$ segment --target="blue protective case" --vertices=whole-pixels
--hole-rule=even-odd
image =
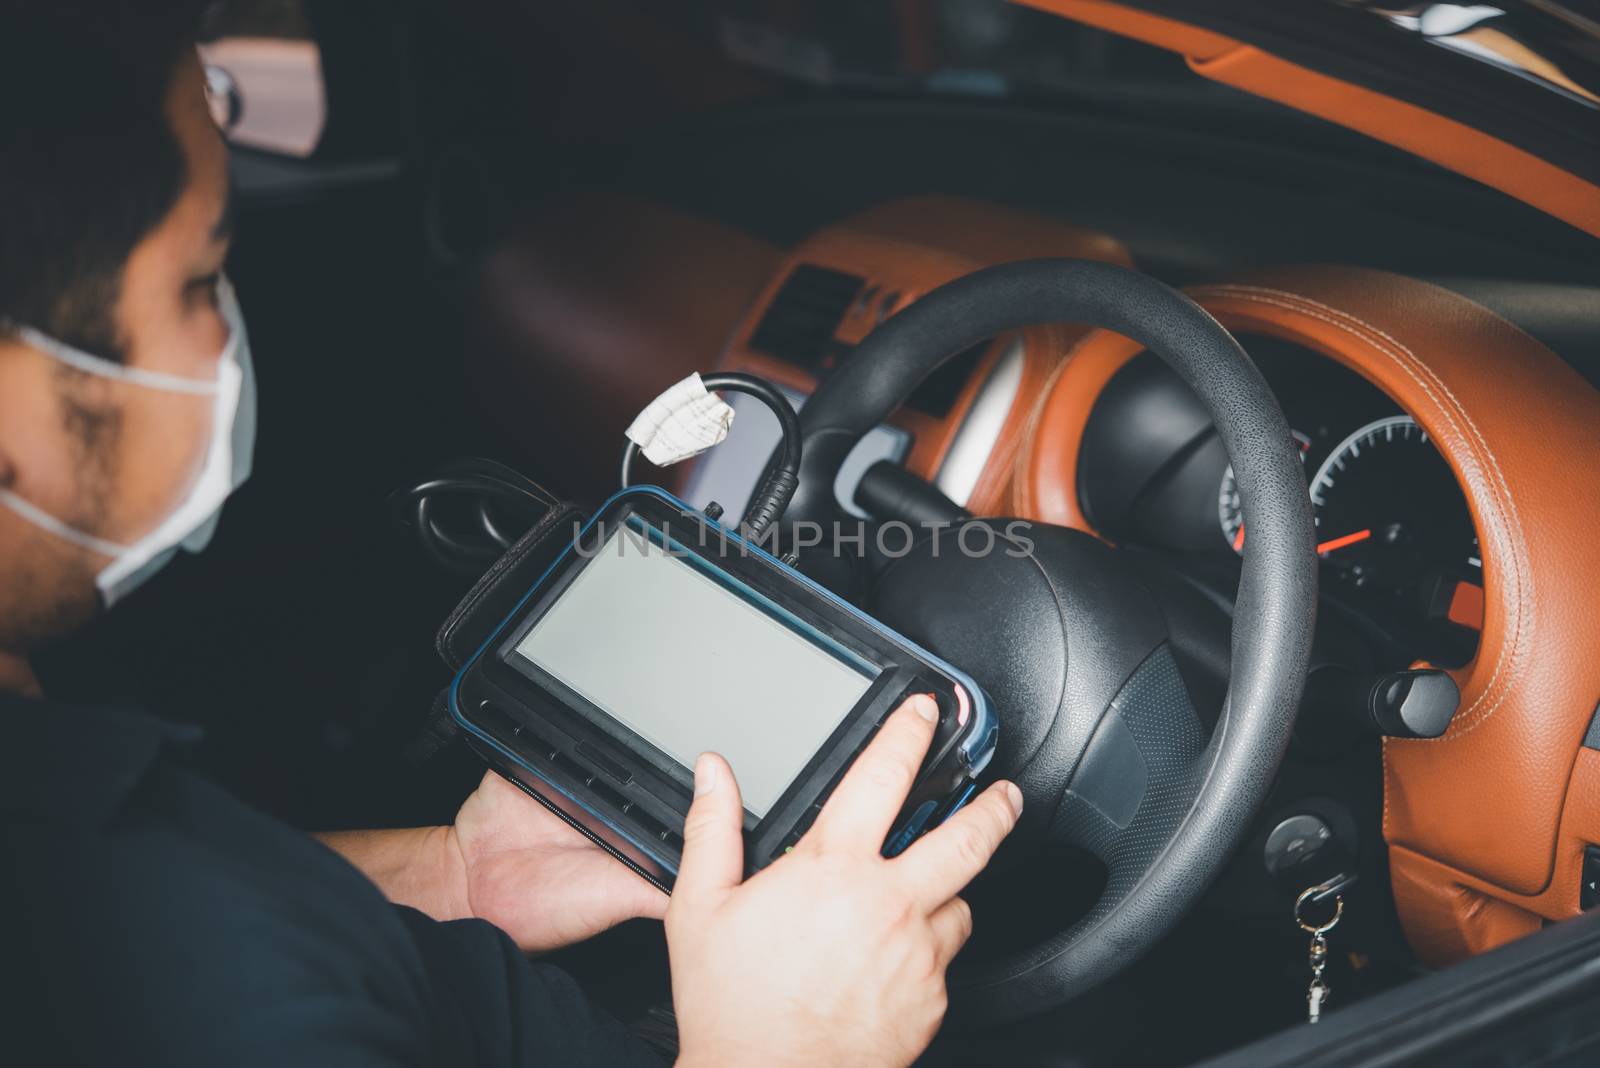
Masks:
[[[971,698],[970,719],[960,743],[945,754],[939,766],[948,772],[952,760],[960,781],[949,795],[926,798],[907,809],[886,842],[885,855],[898,854],[920,834],[957,811],[976,791],[976,779],[991,761],[998,742],[999,722],[981,688],[964,672],[887,627],[727,527],[706,518],[683,501],[656,487],[642,486],[621,491],[608,499],[455,676],[448,692],[450,713],[483,757],[562,818],[657,885],[668,888],[677,868],[681,828],[666,827],[663,833],[642,833],[637,821],[617,818],[607,807],[521,753],[484,722],[463,708],[462,693],[464,686],[525,613],[529,603],[556,576],[573,566],[574,547],[620,504],[631,498],[653,498],[710,526],[728,543],[780,572],[799,587],[857,623],[910,652],[960,685]],[[763,596],[742,579],[697,553],[696,565],[739,596]],[[807,820],[785,839],[798,837],[809,824]],[[935,769],[925,767],[919,785],[929,778]],[[789,624],[798,634],[811,629]],[[762,865],[746,861],[751,871]],[[520,725],[510,732],[521,736]]]

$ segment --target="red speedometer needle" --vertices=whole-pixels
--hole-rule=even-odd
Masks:
[[[1369,539],[1373,532],[1369,529],[1364,529],[1350,534],[1335,538],[1319,543],[1316,547],[1317,554],[1326,554],[1348,546]]]

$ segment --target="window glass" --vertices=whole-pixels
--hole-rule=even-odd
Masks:
[[[326,101],[320,54],[301,0],[232,0],[211,10],[200,52],[206,66],[213,113],[234,145],[302,158],[313,154],[326,124]]]
[[[740,64],[758,67],[797,83],[838,89],[998,98],[1080,96],[1113,80],[1129,87],[1196,82],[1181,58],[1008,0],[911,0],[899,3],[862,3],[858,0],[695,0],[690,6],[713,28],[725,56]]]

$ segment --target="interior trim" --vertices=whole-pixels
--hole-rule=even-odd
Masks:
[[[487,256],[468,294],[463,362],[471,390],[489,422],[515,450],[514,455],[568,499],[598,501],[614,490],[624,431],[639,410],[669,385],[695,371],[706,372],[739,318],[783,259],[782,250],[729,227],[634,198],[602,193],[553,195],[522,216]]]
[[[1180,53],[1197,74],[1339,124],[1395,146],[1506,193],[1595,236],[1600,236],[1600,188],[1522,149],[1465,124],[1426,109],[1292,63],[1227,36],[1166,17],[1154,15],[1105,0],[1015,0],[1020,3]]]
[[[964,507],[969,503],[988,464],[1011,413],[1022,384],[1027,348],[1021,336],[1014,336],[1006,344],[975,397],[966,417],[958,429],[935,479],[936,486],[955,503]]]
[[[1375,383],[1421,424],[1443,453],[1464,490],[1484,550],[1484,627],[1476,658],[1457,674],[1464,705],[1444,738],[1427,741],[1389,741],[1385,746],[1385,835],[1391,847],[1397,905],[1409,936],[1422,958],[1440,964],[1536,928],[1539,917],[1554,919],[1576,914],[1583,843],[1600,837],[1600,768],[1578,759],[1600,685],[1600,633],[1593,606],[1600,601],[1600,580],[1587,547],[1600,523],[1600,497],[1575,490],[1586,469],[1574,458],[1600,456],[1600,393],[1540,343],[1479,305],[1436,286],[1383,272],[1341,268],[1292,268],[1193,289],[1190,294],[1231,330],[1282,337],[1335,359]],[[1113,334],[1086,337],[1058,373],[1035,414],[1037,428],[1012,492],[1019,513],[1088,529],[1076,501],[1076,449],[1098,390],[1139,348]]]
[[[1131,256],[1117,240],[1093,230],[991,204],[952,197],[924,196],[884,202],[821,230],[804,240],[785,257],[735,328],[719,362],[719,369],[757,374],[808,394],[818,385],[809,371],[753,350],[747,342],[780,288],[797,265],[812,265],[862,276],[879,296],[854,304],[837,328],[834,340],[846,345],[858,345],[886,315],[900,311],[924,293],[981,268],[1010,261],[1057,256],[1091,259],[1131,267]],[[993,343],[947,414],[937,418],[904,407],[888,420],[914,435],[906,467],[931,482],[942,469],[983,390],[1015,342],[1003,338]],[[1030,412],[1028,405],[1012,403],[1002,419],[964,503],[982,515],[1002,500]],[[1013,397],[1032,397],[1085,327],[1068,325],[1020,331],[1021,370]]]

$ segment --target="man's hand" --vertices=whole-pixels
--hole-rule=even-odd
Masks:
[[[814,825],[789,854],[742,884],[741,797],[729,765],[714,753],[702,756],[696,767],[696,796],[687,819],[684,856],[666,918],[675,1008],[679,1023],[683,1065],[909,1064],[930,1042],[946,1010],[945,969],[971,933],[971,910],[956,894],[980,871],[1015,824],[1023,803],[1015,785],[999,782],[892,861],[880,852],[934,734],[936,708],[931,698],[918,696],[893,713],[838,786]]]
[[[454,826],[380,831],[335,832],[316,836],[369,877],[391,901],[413,907],[437,919],[482,918],[500,927],[526,952],[546,951],[578,942],[626,920],[639,917],[662,918],[666,908],[666,896],[499,775],[490,771],[460,809]]]
[[[502,777],[490,771],[460,809],[450,836],[462,862],[466,913],[489,921],[504,930],[527,952],[545,951],[581,941],[626,920],[640,917],[663,918],[668,897]]]

